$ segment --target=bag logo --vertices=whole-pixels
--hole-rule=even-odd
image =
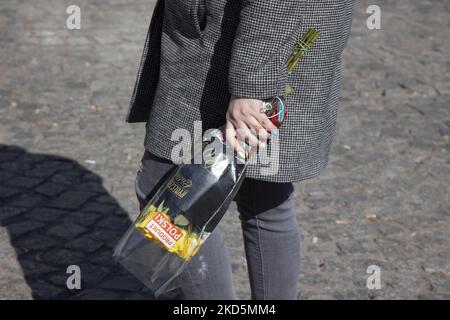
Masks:
[[[189,190],[192,186],[192,181],[178,174],[173,177],[173,178],[168,184],[168,190],[174,194],[176,196],[181,199],[185,197]]]

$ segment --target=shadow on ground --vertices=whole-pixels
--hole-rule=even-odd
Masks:
[[[32,154],[17,146],[0,145],[0,225],[7,229],[25,280],[31,289],[33,298],[42,299],[153,299],[153,295],[138,281],[112,259],[112,248],[131,223],[127,214],[118,203],[103,187],[101,177],[88,170],[73,160],[48,154]],[[69,276],[66,272],[69,265],[77,265],[81,268],[82,290],[69,290],[65,284]]]

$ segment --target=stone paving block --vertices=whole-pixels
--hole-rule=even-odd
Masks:
[[[0,199],[5,199],[11,197],[20,193],[22,191],[19,189],[15,189],[10,187],[6,187],[0,186]]]
[[[20,174],[25,171],[29,170],[32,166],[32,164],[24,164],[19,162],[13,161],[11,162],[0,162],[0,169],[6,171],[18,173]]]
[[[137,279],[130,275],[126,276],[111,276],[101,283],[100,283],[99,287],[105,289],[122,290],[129,291],[133,292],[141,290],[143,286],[143,284],[137,280]]]
[[[33,210],[26,215],[26,218],[30,220],[34,220],[38,221],[47,222],[53,221],[57,219],[65,216],[69,214],[69,211],[67,211],[51,208],[41,207]]]
[[[63,220],[63,222],[73,223],[78,224],[85,227],[93,227],[95,226],[97,221],[100,219],[101,215],[97,214],[98,213],[90,212],[77,211],[75,212],[70,212],[70,214],[65,216]]]
[[[16,207],[10,206],[1,206],[0,209],[0,223],[4,223],[2,222],[9,218],[20,215],[28,210],[25,208]]]
[[[60,287],[55,286],[51,284],[41,280],[36,280],[38,281],[31,281],[29,286],[33,287],[33,297],[36,299],[53,299],[57,298],[60,294],[64,293],[65,290]]]
[[[89,237],[95,240],[104,241],[108,241],[116,239],[119,240],[120,237],[124,234],[126,230],[125,228],[121,229],[115,229],[97,228],[92,232],[87,235]]]
[[[21,265],[23,269],[29,277],[35,277],[44,274],[52,272],[54,272],[59,269],[55,268],[57,267],[50,266],[50,265],[37,262],[35,260],[28,258],[23,258],[21,261]]]
[[[48,206],[58,208],[71,210],[79,208],[82,205],[91,197],[95,196],[95,194],[89,192],[77,191],[67,191],[48,204]]]
[[[14,174],[8,171],[4,170],[0,170],[0,182],[3,182],[10,178],[14,176]]]
[[[8,152],[2,151],[0,154],[0,162],[4,162],[9,161],[16,159],[20,156],[21,153],[19,152]]]
[[[87,231],[88,229],[77,224],[69,223],[62,223],[64,224],[59,224],[52,227],[46,232],[47,235],[52,236],[58,236],[56,237],[62,238],[66,240],[70,240],[75,238],[79,235]]]
[[[37,206],[44,202],[47,198],[43,196],[36,194],[32,194],[20,193],[20,195],[10,200],[7,200],[6,203],[9,206],[15,206],[19,207],[32,208]]]
[[[98,223],[97,226],[101,228],[111,229],[116,230],[118,229],[123,230],[129,226],[130,222],[128,219],[124,219],[123,217],[111,216],[105,216],[107,217],[102,217]]]
[[[5,182],[4,185],[13,187],[17,188],[28,189],[32,188],[37,185],[43,182],[41,179],[26,177],[16,177],[13,179],[11,179]]]
[[[45,225],[44,224],[37,221],[25,221],[23,222],[19,222],[11,224],[8,225],[8,229],[12,237],[17,237],[27,233],[33,230],[41,228]]]
[[[35,167],[33,167],[28,170],[26,170],[23,174],[28,177],[32,177],[44,179],[51,177],[55,172],[59,170],[58,168],[49,168],[37,166]]]
[[[54,183],[48,182],[50,183],[45,183],[36,188],[35,190],[39,193],[49,197],[54,197],[60,194],[64,191],[67,190],[67,186],[61,185]]]
[[[86,203],[81,209],[82,211],[99,213],[102,214],[106,215],[107,214],[112,214],[115,208],[114,205],[112,205],[96,202],[88,202],[90,203]]]
[[[74,188],[75,190],[88,191],[94,192],[96,193],[100,193],[104,192],[104,187],[100,184],[96,182],[86,181],[85,182],[77,183]]]
[[[67,267],[70,265],[79,264],[85,261],[86,255],[82,253],[70,250],[57,248],[53,248],[45,251],[42,255],[42,260],[52,265],[59,266],[63,266]]]
[[[73,249],[77,251],[89,253],[92,253],[96,251],[101,248],[104,244],[103,242],[93,240],[86,237],[79,237],[69,242],[64,246],[69,249]]]
[[[79,172],[72,172],[68,171],[70,172],[62,172],[54,174],[51,178],[51,181],[55,183],[64,184],[74,186],[75,186],[82,182],[81,177],[81,173]]]
[[[29,250],[44,250],[49,248],[54,247],[60,244],[60,241],[52,237],[48,237],[43,235],[33,235],[31,236],[25,236],[20,239],[16,240],[14,240],[15,245],[20,248],[23,248]]]
[[[80,294],[73,296],[73,298],[71,299],[78,300],[120,300],[123,294],[114,290],[92,289],[86,289],[88,290],[83,290]]]

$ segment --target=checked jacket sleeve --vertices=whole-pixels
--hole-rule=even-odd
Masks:
[[[233,43],[228,77],[228,81],[230,94],[237,96],[262,100],[284,93],[284,86],[287,80],[287,71],[285,67],[285,62],[289,55],[296,40],[295,36],[299,31],[305,0],[242,0],[242,6],[235,38]]]

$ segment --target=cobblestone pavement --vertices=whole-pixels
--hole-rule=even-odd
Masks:
[[[111,248],[138,211],[133,186],[143,141],[143,125],[128,125],[124,120],[153,4],[152,0],[83,0],[71,1],[49,0],[1,0],[0,8],[0,298],[71,298],[152,299],[151,294],[111,260]],[[376,1],[382,11],[382,30],[366,29],[366,9],[372,1],[360,0],[356,6],[353,33],[344,57],[344,87],[337,134],[329,166],[322,177],[295,185],[298,217],[302,232],[301,299],[353,299],[450,298],[450,204],[449,200],[450,162],[450,76],[449,42],[447,38],[450,4],[447,0]],[[232,259],[237,291],[240,298],[250,298],[241,234],[236,211],[233,206],[222,224]],[[76,263],[82,268],[83,290],[70,291],[66,287],[66,267]],[[66,7],[73,3],[81,6],[82,30],[65,29]],[[367,267],[376,264],[381,270],[381,290],[370,290],[366,287]]]

